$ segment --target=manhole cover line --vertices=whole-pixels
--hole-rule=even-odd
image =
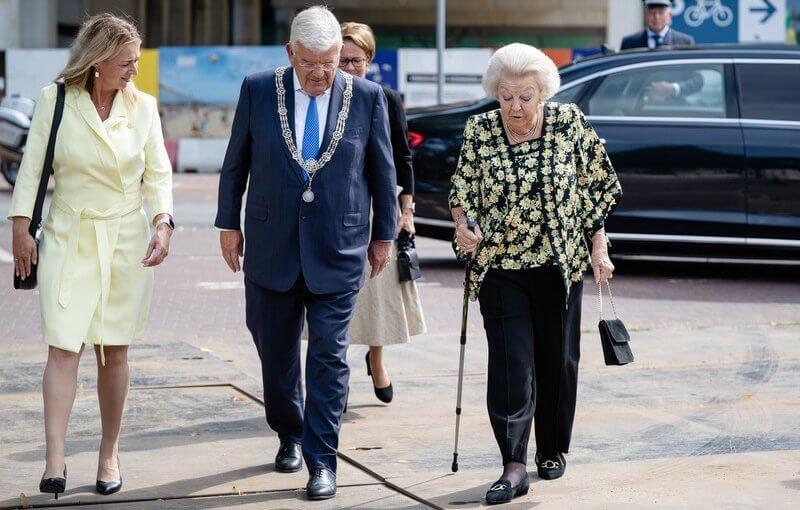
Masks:
[[[357,469],[363,472],[376,480],[388,488],[409,498],[430,508],[437,510],[444,510],[444,508],[411,492],[404,488],[388,480],[383,476],[352,458],[341,452],[337,452],[337,456]],[[144,386],[132,387],[131,390],[145,391],[154,390],[163,390],[226,387],[236,391],[263,407],[265,406],[263,399],[232,383],[200,383],[196,384],[155,386]]]
[[[96,506],[114,504],[128,504],[152,502],[165,501],[183,501],[215,498],[234,497],[269,494],[300,491],[303,488],[296,488],[294,489],[275,489],[229,492],[194,495],[153,497],[145,498],[122,498],[111,501],[106,500],[72,501],[46,503],[29,504],[26,506],[6,506],[0,507],[0,510],[15,510],[45,508],[65,508],[81,506]],[[338,485],[341,488],[354,488],[381,485],[381,483],[361,483],[355,484]]]

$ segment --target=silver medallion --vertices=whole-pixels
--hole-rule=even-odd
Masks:
[[[304,202],[309,203],[313,202],[315,198],[315,196],[314,192],[310,189],[306,189],[302,194],[302,198]]]

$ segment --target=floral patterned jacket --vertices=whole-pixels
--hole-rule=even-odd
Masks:
[[[536,185],[530,187],[529,193],[539,193],[543,209],[542,220],[566,289],[574,282],[582,281],[583,273],[590,265],[588,238],[602,226],[622,195],[622,189],[603,145],[579,108],[573,104],[546,103],[539,168]],[[499,109],[473,116],[466,123],[462,148],[457,168],[452,178],[449,199],[450,207],[462,206],[468,218],[477,220],[484,238],[471,260],[471,273],[469,285],[470,299],[477,299],[481,284],[494,258],[500,243],[504,242],[504,219],[513,208],[527,206],[531,201],[525,199],[525,190],[514,196],[516,200],[512,202],[507,199],[502,179],[513,170],[513,162],[503,130]],[[455,253],[463,259],[466,255],[454,244]]]

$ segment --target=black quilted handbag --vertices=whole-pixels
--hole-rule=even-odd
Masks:
[[[418,255],[415,248],[414,238],[406,230],[401,230],[397,240],[397,248],[399,280],[401,282],[416,280],[421,278],[421,273]]]
[[[629,344],[630,336],[624,324],[617,314],[615,307],[611,290],[610,284],[606,282],[615,319],[611,320],[604,320],[602,313],[602,284],[598,285],[599,313],[600,317],[599,324],[599,329],[605,362],[606,365],[624,365],[634,361],[634,357]]]

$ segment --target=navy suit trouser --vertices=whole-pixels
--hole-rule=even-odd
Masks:
[[[345,358],[349,342],[348,327],[353,314],[358,291],[332,294],[314,294],[309,291],[302,276],[288,292],[272,291],[245,279],[247,325],[253,337],[261,361],[267,424],[278,434],[280,440],[301,443],[307,469],[326,468],[336,473],[338,437],[347,396],[350,372]],[[300,360],[300,339],[305,314],[307,316],[309,337],[306,359],[306,396],[304,410]]]

